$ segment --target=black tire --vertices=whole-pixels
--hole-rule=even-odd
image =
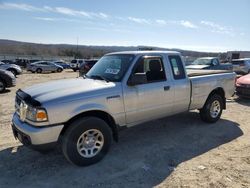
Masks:
[[[4,92],[6,88],[6,85],[4,81],[0,79],[0,93]]]
[[[41,68],[37,68],[36,71],[38,73],[42,73],[42,69]]]
[[[64,70],[62,68],[58,68],[57,71],[58,72],[62,72]]]
[[[95,117],[84,117],[73,122],[66,131],[63,136],[62,141],[62,149],[63,153],[67,160],[73,164],[80,166],[87,166],[96,163],[101,160],[105,156],[109,149],[112,141],[112,132],[110,128],[107,123],[103,120]],[[77,143],[79,143],[79,140],[82,135],[87,132],[92,130],[97,130],[102,133],[103,139],[103,144],[99,151],[100,152],[97,152],[95,156],[91,157],[85,157],[81,155],[77,148]]]
[[[215,94],[211,96],[207,100],[204,106],[200,111],[200,116],[203,121],[209,123],[214,123],[220,119],[222,113],[223,107],[223,100],[221,96],[216,94]],[[219,109],[214,110],[216,111],[215,114],[212,115],[212,111],[211,113],[210,110],[212,106],[213,103],[215,103],[219,105]]]
[[[75,72],[78,70],[74,69],[72,70]]]
[[[12,73],[16,78],[17,72],[15,69],[8,69],[8,71],[12,72]]]

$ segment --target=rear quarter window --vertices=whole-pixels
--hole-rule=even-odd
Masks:
[[[182,61],[180,57],[181,56],[175,55],[171,55],[167,58],[169,58],[169,60],[171,67],[173,75],[173,76],[175,80],[184,79],[186,78],[184,69]]]

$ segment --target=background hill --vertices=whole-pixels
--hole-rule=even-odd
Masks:
[[[138,46],[96,46],[78,45],[80,46],[65,44],[43,44],[23,42],[10,40],[0,39],[0,55],[16,55],[49,56],[68,56],[80,58],[85,58],[100,57],[105,54],[109,52],[123,51],[132,50],[137,50],[140,48],[152,48],[155,50],[173,50],[181,52],[183,56],[197,57],[208,56],[220,56],[224,54],[222,53],[201,52],[185,50],[178,49],[160,48],[156,47]]]

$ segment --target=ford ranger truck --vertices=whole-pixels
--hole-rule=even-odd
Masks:
[[[226,99],[232,96],[235,90],[234,83],[236,77],[235,73],[226,71],[204,70],[194,70],[186,71],[180,53],[169,51],[127,51],[107,54],[100,59],[87,74],[82,77],[73,79],[67,79],[38,84],[28,88],[18,90],[16,94],[15,104],[16,110],[13,116],[12,125],[14,136],[20,140],[24,145],[29,146],[37,150],[42,150],[52,148],[57,145],[61,147],[63,153],[67,160],[76,165],[83,166],[93,164],[101,160],[109,150],[112,140],[117,141],[120,128],[133,126],[156,119],[184,112],[191,110],[198,109],[202,120],[209,123],[216,123],[220,118],[223,110],[226,109]]]

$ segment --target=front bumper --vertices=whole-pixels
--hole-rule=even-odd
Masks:
[[[250,87],[241,87],[237,86],[236,89],[236,94],[241,97],[243,97],[250,98]]]
[[[20,120],[18,115],[15,113],[13,116],[12,123],[12,127],[13,133],[15,138],[18,138],[20,142],[21,142],[25,145],[36,145],[36,146],[40,145],[44,145],[57,142],[59,138],[59,136],[64,126],[64,125],[49,126],[43,127],[36,127],[29,124]]]

